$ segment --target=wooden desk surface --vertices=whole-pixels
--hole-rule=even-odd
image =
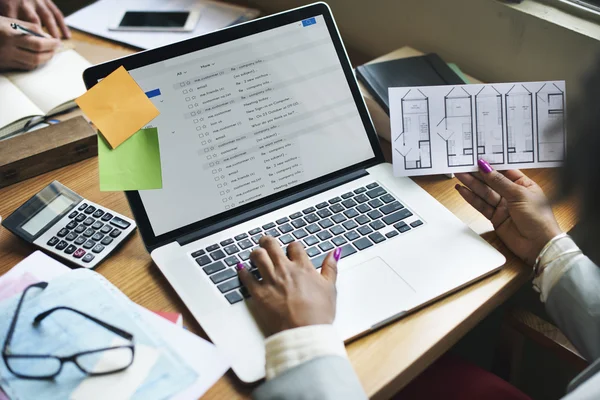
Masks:
[[[347,349],[351,361],[368,395],[375,398],[388,398],[404,386],[447,350],[496,307],[502,303],[529,279],[530,270],[502,245],[493,232],[483,233],[484,238],[501,251],[507,258],[507,263],[501,271],[382,329],[348,344]],[[97,272],[101,273],[134,301],[151,310],[179,312],[183,315],[185,325],[193,332],[206,338],[200,327],[154,264],[144,247],[140,236],[137,232],[115,254],[97,268]],[[0,189],[0,215],[7,216],[30,197],[54,180],[58,180],[84,197],[123,214],[132,217],[123,192],[99,192],[97,158],[92,158],[8,187]],[[454,187],[456,181],[443,176],[417,177],[416,182],[478,233],[490,231],[492,226],[460,198]],[[91,61],[97,62],[130,53],[129,49],[83,33],[74,32],[75,48]],[[31,246],[19,240],[4,229],[0,227],[0,274],[4,273],[34,250]],[[204,398],[225,399],[247,398],[253,388],[241,384],[230,371],[209,390]],[[531,170],[527,173],[550,194],[555,187],[555,170]],[[569,229],[575,224],[575,209],[567,203],[555,207],[555,213],[562,228]],[[394,57],[415,55],[414,50],[405,48]]]

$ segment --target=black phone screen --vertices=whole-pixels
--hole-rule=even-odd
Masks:
[[[190,13],[186,11],[166,11],[162,12],[158,11],[151,12],[141,11],[127,11],[119,24],[120,27],[184,27]]]

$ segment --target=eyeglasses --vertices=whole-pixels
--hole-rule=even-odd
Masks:
[[[98,376],[111,374],[125,370],[133,363],[134,355],[133,335],[121,329],[100,320],[85,313],[69,307],[59,306],[48,310],[37,315],[32,322],[34,326],[40,324],[46,317],[59,310],[66,310],[74,312],[94,322],[121,337],[130,341],[130,344],[110,347],[81,352],[65,357],[51,355],[29,354],[13,354],[10,349],[10,345],[15,329],[19,313],[26,294],[31,288],[38,288],[45,289],[48,285],[47,281],[29,285],[23,292],[16,308],[2,351],[2,357],[9,371],[21,379],[52,379],[60,373],[64,363],[72,362],[84,373],[89,376]]]

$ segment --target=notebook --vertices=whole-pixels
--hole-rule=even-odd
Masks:
[[[377,102],[389,116],[389,105],[388,88],[393,87],[420,86],[430,86],[452,84],[462,84],[466,83],[463,79],[436,54],[432,53],[422,56],[397,59],[384,62],[367,64],[357,67],[356,71],[357,77],[366,87]]]
[[[0,135],[1,139],[18,132],[46,118],[63,112],[76,106],[74,100],[86,91],[82,78],[82,73],[91,64],[74,50],[70,49],[56,54],[47,64],[35,70],[27,72],[8,72],[0,75]]]

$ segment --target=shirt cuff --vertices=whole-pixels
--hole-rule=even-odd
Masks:
[[[574,259],[582,255],[581,253],[573,253],[560,257],[560,255],[566,252],[572,252],[579,249],[575,243],[568,235],[551,244],[540,260],[540,265],[545,265],[545,267],[540,275],[533,280],[534,288],[540,292],[540,300],[545,303],[548,296],[551,290],[565,273],[573,264]]]
[[[312,325],[283,331],[269,337],[265,340],[266,356],[266,379],[269,380],[274,378],[286,371],[308,361],[322,356],[335,355],[347,358],[347,354],[343,343],[333,325]]]

